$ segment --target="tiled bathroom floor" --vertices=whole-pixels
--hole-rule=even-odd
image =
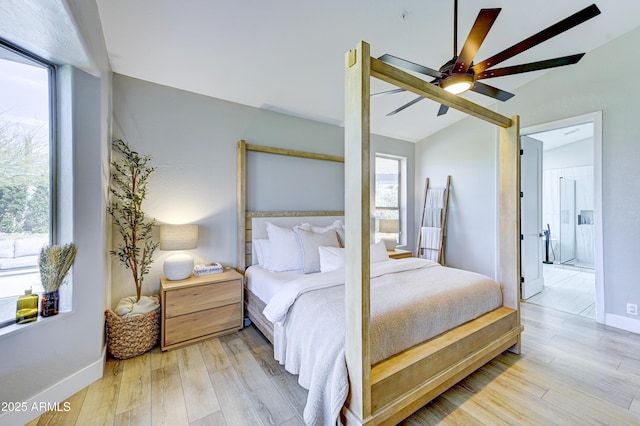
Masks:
[[[551,265],[543,264],[543,274],[545,282],[544,290],[540,293],[528,299],[527,302],[574,314],[591,318],[595,318],[595,275],[592,269],[580,268],[572,268],[559,265]]]

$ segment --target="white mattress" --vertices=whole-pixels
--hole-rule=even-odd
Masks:
[[[271,272],[257,265],[252,265],[245,271],[245,275],[247,282],[247,288],[255,295],[262,300],[265,304],[269,302],[273,296],[287,283],[306,275],[301,271]]]

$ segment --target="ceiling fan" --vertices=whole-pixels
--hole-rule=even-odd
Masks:
[[[430,83],[438,86],[454,94],[458,94],[470,90],[504,102],[515,95],[484,83],[479,80],[540,70],[578,63],[585,53],[577,54],[530,63],[494,69],[492,67],[518,54],[566,31],[602,13],[597,6],[593,4],[520,42],[481,62],[474,64],[473,60],[502,8],[481,9],[459,54],[457,52],[457,24],[458,0],[454,0],[453,58],[436,70],[418,64],[389,54],[382,55],[378,59],[389,64],[435,78]],[[386,115],[390,117],[425,98],[419,96]],[[383,95],[401,92],[406,90],[399,88],[374,94],[372,96]],[[445,114],[449,108],[441,104],[437,116]]]

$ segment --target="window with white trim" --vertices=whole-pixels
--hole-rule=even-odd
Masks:
[[[16,299],[31,287],[33,293],[42,294],[38,264],[40,249],[54,240],[53,214],[54,208],[55,157],[54,130],[54,96],[55,66],[20,48],[0,39],[0,134],[0,326],[15,324]]]
[[[377,153],[375,157],[375,242],[385,238],[395,239],[398,245],[405,245],[406,241],[404,229],[406,229],[406,210],[403,205],[406,197],[406,158]]]

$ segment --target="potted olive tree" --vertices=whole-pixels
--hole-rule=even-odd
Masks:
[[[156,169],[148,165],[150,157],[141,155],[131,149],[125,141],[118,139],[112,142],[113,154],[117,157],[111,163],[111,184],[110,188],[111,202],[107,210],[120,237],[120,241],[115,249],[109,252],[130,272],[136,288],[136,296],[122,298],[114,311],[110,309],[106,311],[107,337],[107,345],[113,356],[122,359],[137,356],[151,349],[158,340],[160,328],[160,304],[157,296],[142,296],[142,288],[145,275],[149,273],[152,257],[159,244],[152,240],[152,232],[156,221],[146,217],[142,209],[142,204],[146,197],[149,177]]]

